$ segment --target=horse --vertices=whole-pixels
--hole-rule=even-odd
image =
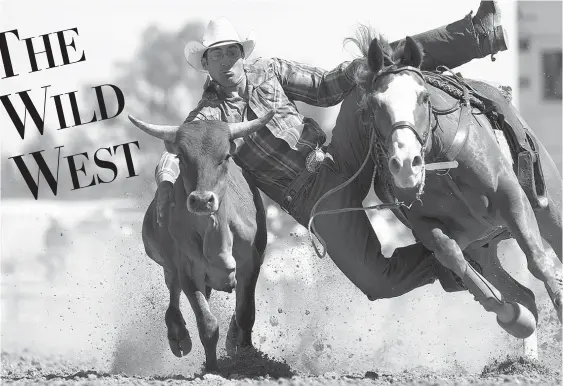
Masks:
[[[537,348],[526,346],[526,339],[532,337],[537,325],[538,313],[533,292],[515,280],[502,267],[495,248],[502,239],[514,238],[525,255],[529,272],[544,283],[560,322],[561,318],[563,279],[561,245],[561,176],[554,162],[533,131],[528,128],[528,134],[535,140],[545,179],[547,205],[535,212],[519,181],[511,158],[504,155],[489,119],[467,99],[460,101],[440,89],[429,84],[421,69],[423,54],[421,47],[409,36],[402,46],[393,47],[378,33],[370,30],[352,39],[366,59],[355,76],[359,91],[353,101],[366,131],[366,143],[371,145],[365,157],[374,156],[371,166],[376,168],[378,177],[374,184],[375,193],[413,233],[417,240],[434,253],[439,262],[458,276],[466,288],[487,311],[495,314],[498,325],[515,337],[524,339],[524,347],[537,357]],[[542,243],[542,236],[553,249],[558,257],[546,253]],[[481,269],[477,269],[467,261],[472,259]],[[466,134],[462,141],[456,136],[458,132]]]

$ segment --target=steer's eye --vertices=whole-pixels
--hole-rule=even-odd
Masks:
[[[231,157],[231,154],[226,154],[224,158],[219,162],[219,165],[225,165]]]

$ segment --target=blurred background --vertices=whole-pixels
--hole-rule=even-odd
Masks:
[[[43,86],[51,85],[47,96],[75,91],[84,122],[97,110],[93,85],[114,84],[124,92],[126,105],[122,114],[115,119],[59,130],[51,97],[47,99],[45,132],[41,137],[28,119],[25,141],[19,137],[4,109],[0,109],[1,145],[1,341],[3,352],[26,352],[76,363],[78,359],[104,369],[142,375],[189,374],[199,370],[204,358],[190,305],[182,298],[182,309],[194,342],[194,351],[187,357],[178,360],[168,349],[164,315],[169,300],[161,269],[145,255],[141,239],[141,219],[155,192],[154,171],[164,145],[137,130],[127,121],[127,113],[153,123],[180,124],[198,102],[206,76],[193,70],[184,60],[183,51],[185,43],[199,38],[211,17],[229,16],[243,39],[254,29],[258,43],[252,57],[282,57],[330,69],[356,55],[341,42],[354,33],[358,23],[371,24],[392,40],[453,22],[478,9],[479,1],[385,2],[351,0],[334,6],[321,1],[244,0],[240,1],[121,1],[99,0],[95,2],[2,0],[0,4],[0,31],[18,29],[20,39],[76,27],[75,41],[78,51],[85,51],[86,61],[30,74],[24,43],[9,38],[11,58],[20,76],[1,80],[1,95],[27,90],[38,106],[44,101]],[[269,248],[257,287],[257,316],[253,343],[268,355],[287,360],[292,368],[307,372],[387,370],[394,371],[416,367],[477,371],[491,359],[519,352],[521,343],[507,336],[467,293],[445,294],[437,282],[396,299],[371,302],[347,281],[330,259],[319,260],[308,243],[307,232],[264,196],[268,212]],[[479,59],[458,68],[464,76],[513,87],[513,101],[561,168],[561,75],[562,67],[561,1],[505,2],[500,2],[510,50],[496,55],[497,60]],[[13,161],[7,158],[40,150],[51,167],[57,164],[56,146],[64,145],[60,157],[87,151],[91,159],[84,161],[88,177],[81,176],[81,184],[86,186],[97,171],[92,159],[96,149],[137,140],[141,149],[132,148],[137,177],[127,178],[124,156],[114,158],[120,170],[117,178],[111,183],[73,191],[65,160],[61,160],[58,191],[55,197],[41,176],[39,200],[34,200]],[[526,273],[513,273],[536,292],[542,312],[539,332],[540,358],[550,365],[561,366],[561,332],[542,285]],[[412,243],[412,235],[387,211],[369,214],[388,256],[396,247]],[[234,305],[234,295],[214,293],[211,306],[221,322],[221,346]],[[339,107],[321,109],[299,104],[302,113],[317,120],[330,136]],[[509,272],[525,259],[514,242],[503,242],[500,253]],[[108,93],[108,112],[116,111],[115,101]],[[37,176],[37,167],[26,159],[32,175]],[[13,95],[12,100],[18,112],[24,107]],[[364,204],[378,202],[372,194]],[[39,56],[40,67],[46,64],[45,56]]]

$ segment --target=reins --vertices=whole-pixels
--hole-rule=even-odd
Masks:
[[[323,211],[316,213],[316,209],[322,200],[349,185],[362,171],[370,158],[373,148],[373,144],[375,140],[375,132],[371,130],[370,137],[370,145],[366,156],[358,171],[345,182],[323,194],[316,202],[311,210],[311,216],[308,223],[308,232],[310,241],[316,253],[320,258],[324,258],[327,252],[326,243],[322,237],[316,231],[315,225],[312,223],[316,216],[334,214],[371,209],[391,209],[400,207],[403,203],[384,204],[367,207],[351,208],[346,208]],[[322,255],[314,241],[312,236],[313,232],[316,235],[323,247]],[[375,177],[376,170],[375,166],[371,181],[372,185]]]

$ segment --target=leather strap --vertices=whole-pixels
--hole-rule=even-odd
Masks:
[[[467,140],[469,132],[471,113],[471,107],[465,104],[461,104],[460,118],[459,118],[457,131],[451,144],[447,151],[445,151],[444,155],[447,160],[453,161],[458,155],[463,148]]]

